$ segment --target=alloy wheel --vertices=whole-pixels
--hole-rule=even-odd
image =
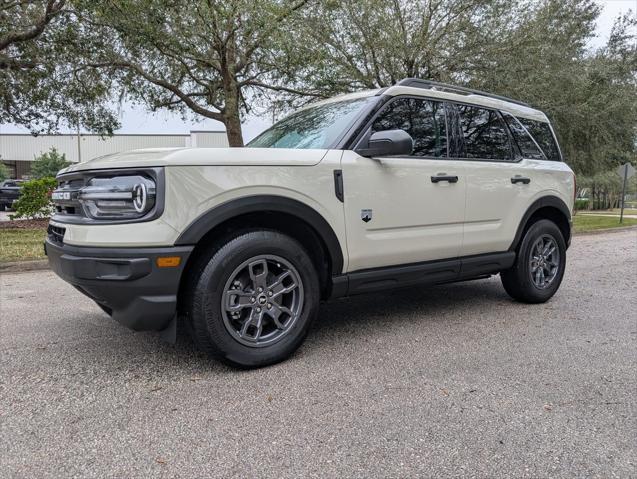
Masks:
[[[233,271],[224,287],[221,309],[225,327],[235,340],[247,346],[256,347],[267,346],[279,341],[288,334],[298,319],[302,311],[304,297],[303,284],[296,268],[285,259],[274,255],[258,255],[244,262]]]
[[[529,260],[529,271],[533,284],[539,289],[546,289],[553,283],[559,271],[560,263],[560,254],[557,242],[550,234],[544,234],[537,239],[533,244],[531,248]]]

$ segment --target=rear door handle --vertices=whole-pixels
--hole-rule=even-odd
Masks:
[[[431,182],[434,183],[442,182],[457,183],[458,181],[458,176],[448,175],[447,175],[443,173],[435,176],[431,176]]]
[[[511,178],[511,183],[515,184],[520,183],[525,184],[529,184],[531,180],[530,178],[519,176],[513,176],[515,177]]]

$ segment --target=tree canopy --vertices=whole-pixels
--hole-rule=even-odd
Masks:
[[[637,124],[637,55],[634,17],[626,16],[617,20],[608,45],[592,52],[587,46],[595,31],[595,22],[600,12],[600,6],[592,0],[391,0],[360,0],[355,3],[336,0],[312,4],[308,9],[310,20],[297,25],[302,37],[311,39],[292,48],[300,66],[295,80],[310,90],[333,93],[390,86],[402,78],[417,77],[463,85],[519,99],[545,112],[553,122],[567,160],[579,174],[607,169],[618,162],[636,158]]]
[[[185,115],[191,113],[222,122],[227,130],[230,146],[242,146],[241,114],[250,111],[251,100],[270,92],[287,92],[295,95],[310,94],[302,90],[294,90],[279,81],[280,73],[293,68],[280,55],[283,45],[291,36],[290,21],[307,5],[307,0],[242,0],[216,1],[186,0],[179,2],[167,0],[124,0],[116,2],[77,1],[83,21],[90,26],[91,36],[107,44],[108,48],[83,49],[81,56],[94,66],[118,72],[129,96],[145,103],[152,111],[162,108],[178,111]]]
[[[14,0],[0,2],[0,123],[11,123],[27,127],[35,133],[56,130],[64,125],[76,128],[82,126],[93,131],[109,133],[118,125],[115,113],[108,107],[112,92],[109,80],[99,70],[83,68],[77,53],[78,43],[86,41],[78,23],[66,0]]]
[[[119,97],[145,104],[151,110],[167,109],[196,118],[210,118],[224,123],[231,146],[242,146],[241,120],[255,111],[288,111],[290,107],[339,93],[389,86],[406,77],[418,77],[469,86],[522,100],[546,112],[553,123],[568,161],[578,173],[591,174],[637,158],[637,52],[634,15],[617,19],[608,43],[600,49],[589,48],[601,7],[592,0],[344,0],[72,0],[12,1],[0,5],[0,121],[54,129],[61,121],[107,132],[116,122],[109,105]]]

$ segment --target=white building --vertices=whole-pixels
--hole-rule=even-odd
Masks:
[[[20,178],[28,174],[31,162],[38,156],[54,148],[66,155],[66,160],[73,163],[87,160],[107,154],[142,148],[161,147],[228,147],[226,131],[192,131],[188,134],[116,134],[110,137],[104,137],[92,134],[56,134],[52,135],[46,134],[35,136],[28,134],[0,134],[0,160],[11,170],[11,176]]]

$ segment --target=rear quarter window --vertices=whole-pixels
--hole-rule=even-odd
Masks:
[[[525,127],[535,140],[542,150],[547,159],[553,161],[561,161],[561,158],[558,146],[549,124],[545,122],[523,118],[517,118],[521,124]]]

